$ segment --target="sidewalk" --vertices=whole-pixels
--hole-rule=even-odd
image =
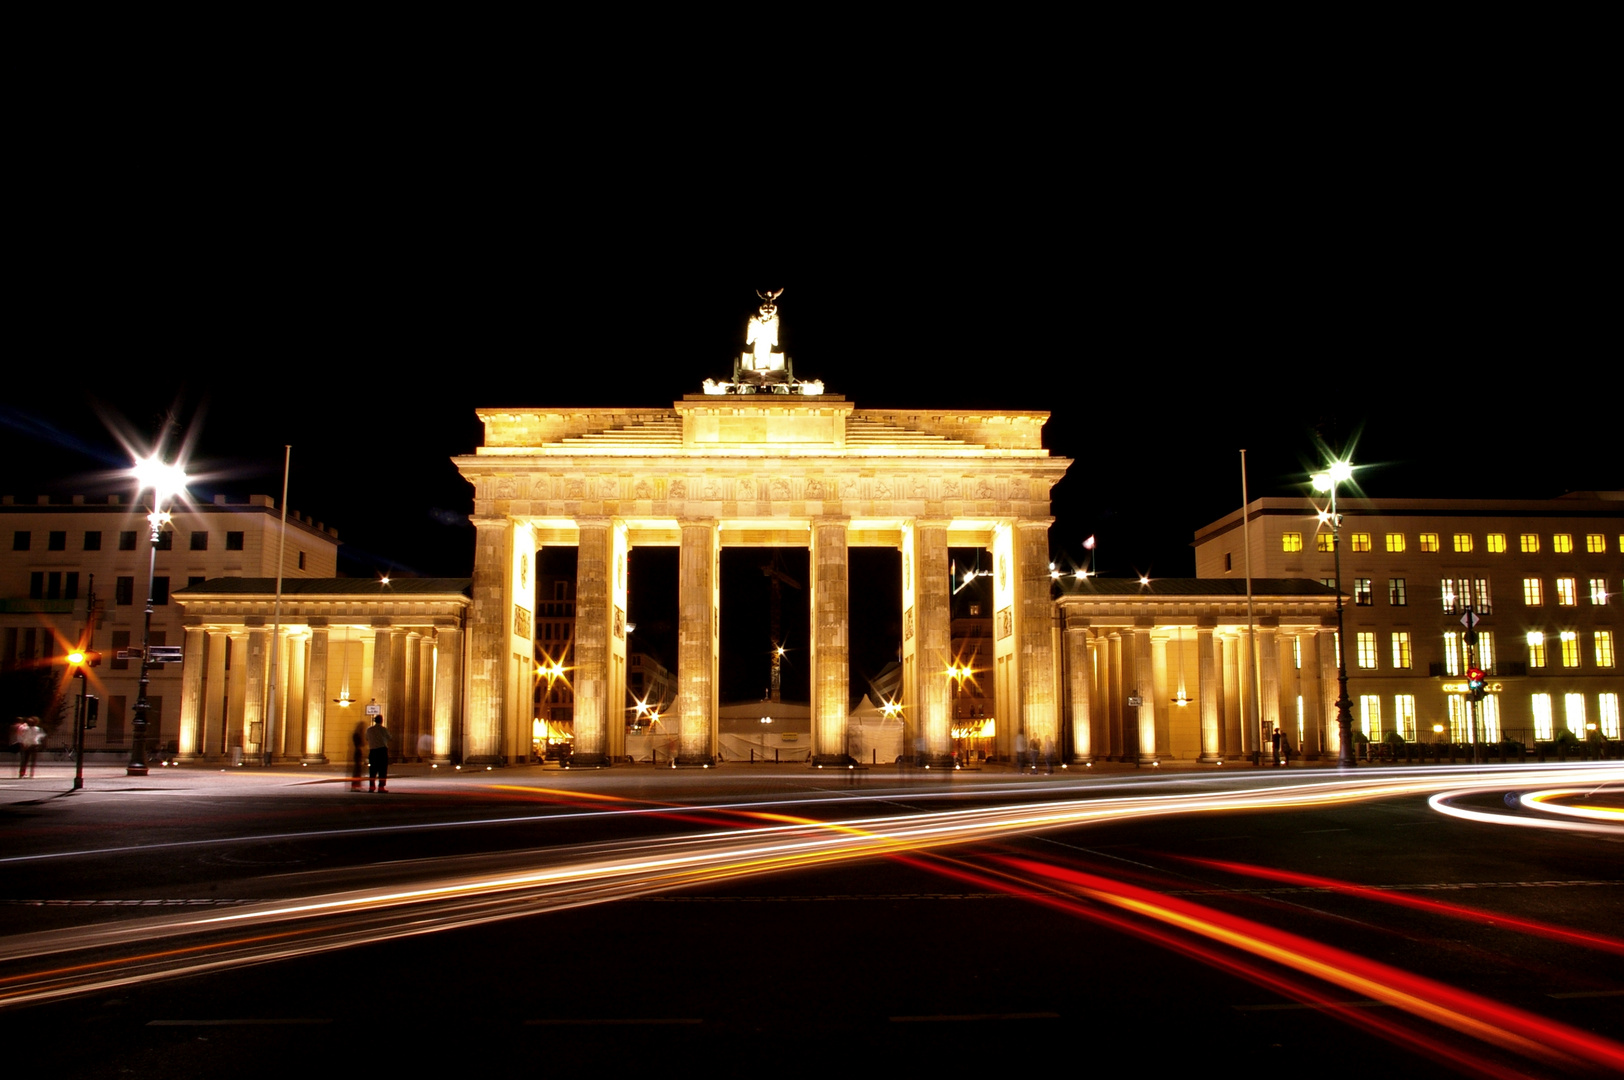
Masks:
[[[457,768],[416,763],[395,763],[390,766],[390,792],[403,794],[466,789],[472,785],[494,783],[542,788],[563,787],[586,789],[631,784],[689,790],[759,780],[790,781],[830,787],[869,782],[954,782],[984,784],[1029,783],[1099,776],[1208,775],[1241,771],[1264,773],[1287,772],[1236,761],[1217,766],[1189,761],[1170,761],[1153,766],[1101,761],[1088,766],[1055,767],[1052,773],[1017,772],[1012,764],[992,763],[964,770],[933,770],[885,765],[819,770],[800,764],[730,762],[710,770],[658,767],[646,763],[615,766],[607,769],[569,770],[537,765]],[[74,764],[70,761],[40,761],[32,778],[17,778],[14,755],[0,761],[0,807],[36,803],[63,797],[144,793],[221,797],[327,794],[349,788],[348,770],[338,765],[231,766],[213,762],[151,767],[147,776],[127,776],[124,764],[86,764],[83,789],[73,792]],[[1306,763],[1294,762],[1289,771],[1335,768],[1335,761]]]

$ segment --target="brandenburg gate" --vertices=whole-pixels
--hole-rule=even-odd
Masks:
[[[812,741],[815,762],[845,762],[849,694],[848,551],[855,546],[889,546],[902,552],[902,708],[911,750],[941,759],[950,754],[950,547],[986,547],[993,558],[996,710],[1001,745],[1018,729],[1054,747],[1060,731],[1048,551],[1051,489],[1070,464],[1042,447],[1043,411],[860,409],[815,381],[798,381],[777,344],[776,292],[752,319],[732,377],[663,408],[482,409],[484,444],[454,463],[474,488],[476,543],[469,634],[464,751],[467,762],[495,764],[527,760],[531,745],[536,551],[554,544],[578,548],[574,658],[574,765],[603,764],[625,754],[627,553],[641,544],[680,548],[676,719],[682,765],[711,765],[717,753],[720,550],[725,546],[802,546],[810,548]]]

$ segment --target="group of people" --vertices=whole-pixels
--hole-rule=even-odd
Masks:
[[[39,717],[18,717],[10,730],[10,743],[18,752],[19,778],[35,775],[35,768],[39,749],[46,741],[46,732],[39,726]]]

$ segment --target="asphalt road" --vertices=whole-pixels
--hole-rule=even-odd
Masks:
[[[352,794],[329,774],[179,772],[138,779],[93,774],[87,791],[65,797],[48,766],[34,781],[1,781],[0,899],[8,920],[0,960],[1,1029],[27,1063],[63,1076],[281,1075],[296,1057],[318,1068],[623,1067],[655,1065],[722,1073],[899,1066],[961,1072],[983,1067],[1237,1067],[1249,1073],[1595,1075],[1624,1036],[1623,832],[1515,827],[1547,816],[1505,803],[1504,793],[1552,786],[1550,772],[1443,770],[1447,783],[1474,789],[1455,804],[1497,815],[1498,824],[1447,817],[1410,789],[1356,801],[1240,809],[1250,796],[1337,782],[1331,771],[1150,774],[1108,766],[1087,775],[812,773],[796,769],[540,771],[398,776],[387,796]],[[1561,798],[1613,815],[1621,804],[1591,766],[1584,795]],[[1425,786],[1429,770],[1400,770],[1395,779]],[[1587,1052],[1562,1040],[1609,1039]]]

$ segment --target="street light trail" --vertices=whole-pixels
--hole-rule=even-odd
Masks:
[[[178,912],[152,918],[14,936],[0,943],[0,1007],[46,1000],[98,989],[347,947],[763,874],[1027,835],[1035,832],[1145,816],[1304,808],[1424,793],[1459,780],[1448,776],[1326,778],[1231,792],[1160,793],[1136,798],[1077,799],[967,808],[829,822],[741,808],[757,825],[684,836],[593,845],[588,849],[510,853],[504,857],[531,860],[528,866],[445,875],[442,861],[410,883],[303,896],[216,912]],[[1538,784],[1572,783],[1573,770],[1552,769],[1521,775]],[[1624,779],[1624,769],[1584,771],[1585,780]],[[31,959],[41,970],[19,970]]]

